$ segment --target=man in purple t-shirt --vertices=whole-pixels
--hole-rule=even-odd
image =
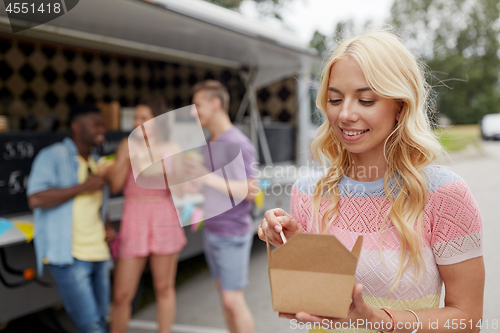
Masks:
[[[255,150],[250,140],[238,129],[232,125],[228,115],[229,95],[226,88],[219,81],[209,80],[197,84],[193,89],[193,103],[196,107],[201,125],[210,132],[210,138],[201,152],[204,157],[204,167],[194,161],[186,161],[186,173],[193,179],[202,174],[211,173],[203,178],[205,201],[204,206],[205,216],[214,216],[206,219],[203,233],[205,257],[211,273],[216,281],[216,285],[221,297],[227,325],[231,333],[254,332],[253,317],[245,301],[243,290],[248,283],[248,269],[253,236],[252,219],[250,214],[253,200],[258,191],[256,170],[251,167],[255,160]],[[233,164],[232,169],[226,165],[229,161],[238,161],[242,162]],[[215,170],[221,170],[223,177],[216,174]],[[243,160],[235,158],[240,153]],[[223,207],[225,212],[218,214]]]

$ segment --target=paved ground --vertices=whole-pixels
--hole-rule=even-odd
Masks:
[[[177,300],[178,308],[173,332],[212,333],[225,332],[222,312],[214,283],[207,270],[205,270],[177,289]],[[267,269],[268,265],[265,243],[255,238],[251,258],[249,284],[245,291],[246,298],[249,306],[255,317],[256,327],[256,332],[289,332],[289,322],[285,319],[278,318],[277,314],[272,309]],[[128,330],[131,333],[146,333],[153,332],[156,328],[154,322],[156,307],[152,305],[135,315],[131,326],[136,328]],[[301,332],[299,329],[294,332]]]
[[[488,321],[489,329],[485,329],[481,332],[500,332],[500,327],[493,329],[493,323],[494,319],[500,325],[500,286],[499,282],[500,274],[499,258],[500,254],[500,220],[499,216],[500,208],[500,142],[485,142],[484,151],[480,152],[471,147],[463,152],[453,155],[442,163],[448,165],[466,180],[481,209],[484,226],[484,256],[487,270],[484,315],[484,319]],[[208,272],[206,270],[181,286],[177,291],[178,311],[173,332],[214,333],[225,332],[217,293]],[[250,268],[250,283],[245,292],[250,308],[256,318],[256,331],[262,333],[301,332],[298,330],[291,330],[288,320],[278,318],[276,313],[272,309],[267,271],[268,263],[264,244],[255,239]],[[152,332],[157,328],[154,322],[156,306],[152,305],[135,315],[129,333],[143,333]]]
[[[483,329],[482,332],[500,332],[500,216],[500,142],[486,142],[484,145],[484,154],[479,154],[472,149],[466,153],[456,157],[454,163],[450,165],[453,170],[463,177],[466,181],[480,207],[483,220],[484,250],[484,257],[486,269],[486,279],[484,309],[484,321],[488,320],[489,329]],[[494,328],[492,323],[495,319],[498,326]]]

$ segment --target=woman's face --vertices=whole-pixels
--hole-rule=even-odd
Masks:
[[[331,67],[328,88],[328,100],[326,110],[329,122],[337,138],[346,149],[354,154],[369,154],[370,156],[383,154],[385,140],[393,130],[398,117],[397,104],[394,100],[382,97],[371,90],[359,65],[353,58],[347,57],[336,61]]]
[[[136,128],[144,124],[145,122],[154,118],[153,114],[151,110],[148,106],[144,105],[137,105],[135,109],[134,120],[134,125],[133,123],[134,128]]]

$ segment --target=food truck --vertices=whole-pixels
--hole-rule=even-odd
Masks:
[[[0,8],[0,218],[0,324],[60,303],[49,273],[37,277],[32,240],[36,235],[26,197],[26,186],[33,159],[42,148],[59,141],[68,135],[66,123],[70,106],[80,103],[96,103],[105,118],[108,133],[100,152],[105,155],[113,153],[121,139],[130,133],[134,106],[143,95],[161,92],[171,110],[191,104],[191,86],[204,79],[216,79],[225,84],[231,96],[230,117],[252,140],[258,153],[263,187],[269,189],[265,197],[265,208],[278,207],[288,208],[289,202],[285,191],[271,191],[274,185],[292,184],[298,174],[289,171],[305,164],[309,156],[309,145],[315,128],[311,121],[314,110],[311,83],[321,64],[321,58],[293,33],[246,18],[240,14],[200,0],[85,0],[50,22],[32,27],[31,22],[15,21],[18,27],[31,28],[13,33],[4,8]],[[180,255],[180,261],[201,252],[201,235],[185,228],[188,243]],[[123,198],[119,195],[110,199],[108,215],[111,221],[120,223]],[[276,177],[276,165],[281,167],[281,175]],[[262,209],[255,216],[257,222]]]

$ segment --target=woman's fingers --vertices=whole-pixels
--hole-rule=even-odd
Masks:
[[[265,235],[264,235],[262,230],[262,226],[261,223],[258,227],[257,233],[259,238],[259,239],[263,240],[263,237],[265,240]]]
[[[258,231],[259,238],[263,241],[266,241],[266,234],[268,242],[274,246],[278,246],[282,244],[281,238],[277,232],[271,229],[270,225],[265,218],[264,218],[259,226]]]
[[[299,231],[300,227],[296,221],[292,216],[287,214],[286,216],[282,216],[278,218],[281,225],[281,226],[280,230],[276,229],[277,231],[278,232],[282,230],[287,234],[291,234],[292,235]]]
[[[260,239],[265,242],[266,240],[266,234],[268,235],[267,240],[268,242],[274,246],[276,246],[276,243],[273,237],[268,234],[270,234],[269,230],[267,233],[262,227],[262,225],[259,225],[258,229],[258,233],[259,239]]]
[[[285,238],[289,238],[293,236],[301,230],[298,224],[293,218],[293,217],[280,208],[275,208],[265,212],[265,217],[261,224],[262,236],[259,232],[259,238],[265,241],[265,235],[267,234],[269,242],[275,246],[280,245],[284,243],[283,239],[280,234],[283,231]]]
[[[351,307],[349,311],[350,313],[354,313],[358,316],[365,318],[371,318],[373,314],[373,308],[368,304],[364,301],[362,292],[363,290],[363,285],[359,283],[356,283],[353,289]]]
[[[276,228],[281,228],[281,225],[278,219],[278,217],[286,215],[285,211],[279,208],[269,210],[264,213],[265,219],[268,223],[270,227],[276,230]],[[279,232],[280,230],[276,231]]]
[[[281,238],[279,234],[274,230],[273,230],[267,222],[265,219],[263,224],[264,224],[263,228],[265,235],[267,235],[268,240],[272,245],[276,247],[282,244]]]
[[[301,320],[308,322],[321,322],[323,319],[323,317],[320,317],[309,314],[305,312],[296,312],[298,313],[294,316],[298,319]]]
[[[364,302],[364,301],[362,293],[363,285],[359,283],[356,283],[353,289],[352,299],[355,306],[356,307],[363,304]]]
[[[282,318],[292,319],[296,319],[296,318],[295,314],[285,313],[279,312],[279,317]]]
[[[297,323],[305,323],[303,324],[310,322],[320,322],[326,317],[318,317],[310,315],[304,312],[300,312],[296,314],[286,313],[279,312],[279,318],[294,319],[295,319]]]
[[[294,220],[292,216],[287,213],[282,209],[278,208],[274,208],[265,212],[265,218],[269,224],[272,229],[279,233],[282,229],[293,230],[293,231],[298,230],[298,223]]]

